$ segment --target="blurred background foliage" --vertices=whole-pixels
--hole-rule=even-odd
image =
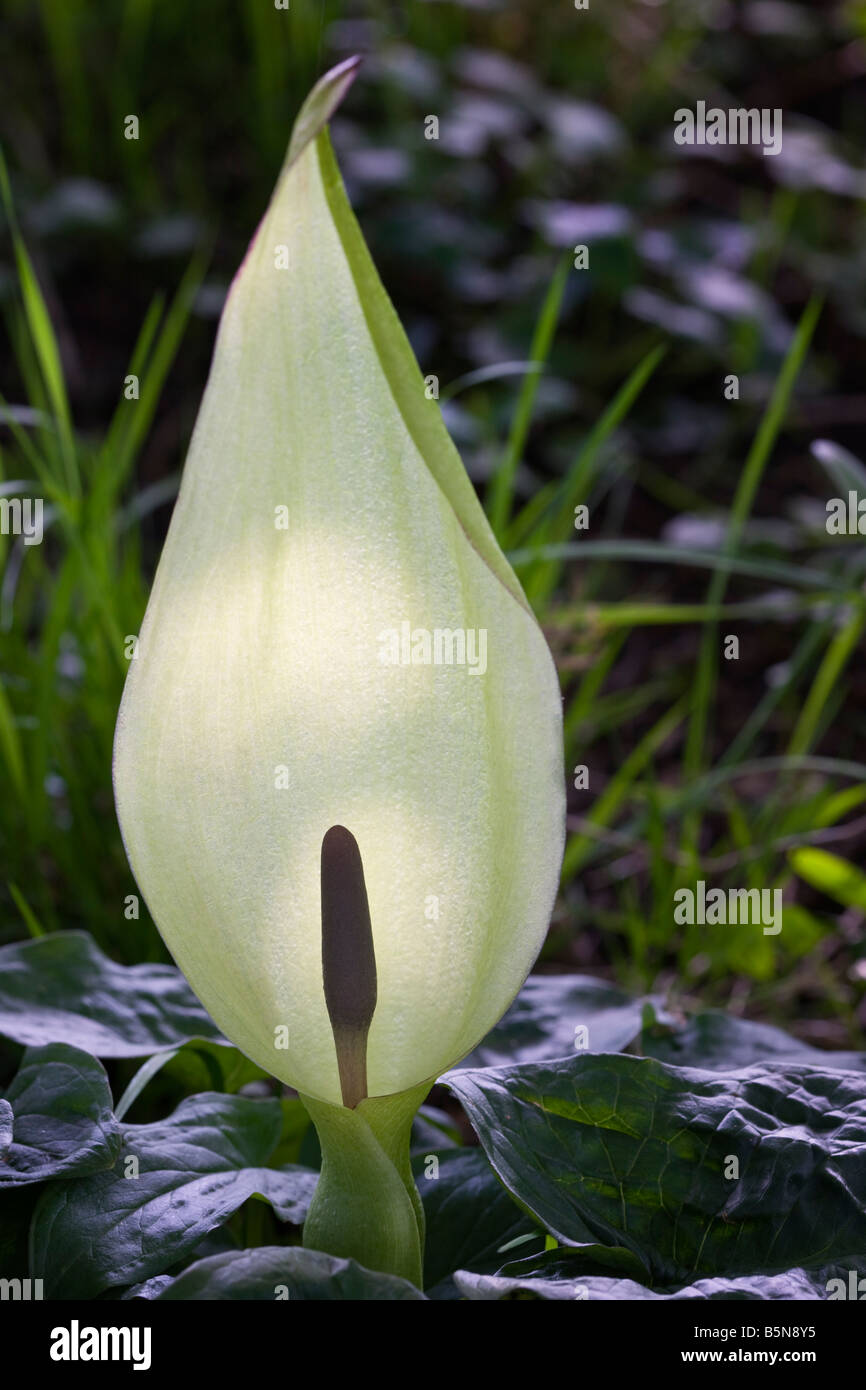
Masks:
[[[866,675],[863,540],[826,533],[827,498],[866,493],[866,353],[866,3],[791,4],[784,0],[591,0],[587,11],[561,0],[348,4],[262,0],[3,0],[0,44],[3,177],[0,489],[45,497],[47,532],[41,547],[0,535],[0,939],[83,926],[119,961],[165,958],[143,903],[138,921],[124,916],[132,884],[113,814],[109,754],[126,661],[123,640],[140,622],[203,387],[222,299],[271,193],[297,107],[320,72],[355,51],[367,55],[360,77],[334,123],[333,138],[358,220],[426,375],[437,376],[444,417],[547,631],[563,677],[571,809],[563,886],[541,968],[578,969],[781,1022],[818,1046],[862,1047],[865,1016]],[[673,142],[673,111],[696,104],[783,108],[784,144],[777,158],[739,147],[680,148]],[[672,893],[702,878],[713,887],[781,887],[786,919],[778,937],[751,927],[676,927]],[[141,377],[140,400],[123,397],[128,372]],[[590,247],[589,269],[573,268],[574,245]],[[574,531],[576,505],[589,506],[589,530]],[[722,657],[726,635],[740,638],[739,660]],[[729,373],[739,376],[739,400],[724,398]],[[439,117],[439,140],[425,139],[427,116]],[[139,117],[139,139],[125,139],[130,114]]]

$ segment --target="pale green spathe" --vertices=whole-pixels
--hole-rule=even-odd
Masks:
[[[370,1096],[416,1088],[460,1059],[497,1022],[519,988],[544,941],[565,838],[560,689],[544,638],[496,542],[364,246],[322,126],[335,102],[333,81],[307,102],[273,199],[229,294],[178,500],[124,692],[115,741],[115,795],[132,871],[173,956],[220,1027],[254,1061],[314,1099],[341,1104],[334,1042],[323,996],[318,875],[321,838],[334,823],[351,830],[363,856],[378,974],[378,1004],[367,1042]],[[475,675],[468,665],[384,665],[382,634],[406,622],[414,629],[487,630],[487,670]]]

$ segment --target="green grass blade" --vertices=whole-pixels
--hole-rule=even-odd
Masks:
[[[688,703],[683,699],[678,702],[648,731],[623,763],[600,796],[596,799],[586,819],[587,823],[596,829],[607,827],[624,801],[632,784],[642,772],[659,748],[684,719]],[[596,845],[591,833],[582,832],[572,836],[566,845],[562,873],[563,881],[568,881],[583,865]]]
[[[788,751],[790,755],[800,755],[808,752],[812,745],[827,701],[836,688],[844,670],[854,652],[866,626],[866,607],[859,603],[855,610],[830,643],[819,667],[790,740]]]
[[[164,308],[164,296],[158,293],[149,306],[136,341],[126,374],[141,376],[151,348]],[[128,415],[124,407],[128,404],[122,395],[116,407],[103,442],[103,450],[109,457],[113,456],[118,447],[120,438],[128,427]]]
[[[821,309],[820,301],[813,297],[804,311],[745,462],[734,497],[724,549],[726,555],[734,555],[744,524],[749,515],[768,460],[784,422],[795,383],[805,360]],[[695,780],[705,767],[707,731],[718,671],[718,636],[715,624],[710,621],[704,631],[698,659],[694,690],[694,697],[683,762],[683,777],[687,784]],[[715,571],[708,588],[707,602],[710,607],[721,603],[727,587],[729,572],[726,567]],[[696,818],[689,818],[684,827],[683,846],[686,854],[696,855],[700,827]]]
[[[141,367],[140,394],[138,401],[120,401],[118,409],[125,410],[126,426],[116,428],[114,423],[100,457],[99,502],[104,504],[114,498],[126,479],[151,425],[167,374],[174,359],[187,324],[196,292],[201,282],[209,252],[199,251],[192,258],[167,313],[152,353],[146,365]],[[134,355],[137,360],[140,355],[137,347]],[[154,312],[152,305],[149,315]]]
[[[73,496],[80,494],[80,488],[71,418],[59,350],[52,323],[31,262],[18,228],[4,157],[0,149],[0,192],[11,231],[25,313],[57,427],[66,484]]]
[[[516,568],[526,567],[539,559],[581,560],[589,557],[717,569],[793,586],[850,592],[852,587],[827,571],[758,558],[753,559],[723,552],[684,548],[653,541],[618,539],[601,539],[526,547],[508,551],[509,562]]]
[[[725,619],[733,621],[770,621],[782,617],[789,618],[810,610],[814,605],[826,602],[830,595],[819,593],[798,598],[792,594],[784,605],[777,599],[745,601],[731,604],[621,603],[602,604],[586,602],[567,609],[558,608],[551,611],[549,620],[556,623],[565,619],[580,627],[596,627],[603,630],[615,628],[704,623],[715,623]]]
[[[626,417],[668,349],[662,344],[650,351],[630,374],[606,408],[582,445],[563,481],[555,514],[540,529],[537,540],[542,544],[573,534],[574,508],[587,496],[600,450]],[[561,558],[540,567],[528,582],[527,592],[531,602],[539,604],[553,591],[562,572]]]
[[[27,781],[24,761],[19,733],[11,707],[2,684],[0,684],[0,748],[13,789],[22,804],[26,804],[27,792]]]
[[[564,256],[557,267],[547,291],[534,332],[530,350],[532,370],[527,372],[523,380],[503,458],[491,481],[487,509],[492,527],[498,538],[503,536],[512,511],[514,484],[517,468],[523,453],[531,422],[540,376],[548,357],[559,318],[563,296],[571,264],[570,257]]]
[[[741,762],[746,756],[758,735],[774,711],[788,694],[795,688],[800,677],[810,665],[830,630],[830,624],[812,622],[807,629],[788,664],[787,676],[785,680],[768,688],[740,730],[719,760],[719,766],[727,766]]]
[[[614,633],[607,638],[602,652],[585,673],[576,694],[567,707],[564,719],[564,745],[569,750],[581,726],[587,718],[620,652],[625,639],[625,633]]]
[[[14,882],[9,881],[7,887],[26,925],[31,937],[36,938],[41,937],[47,934],[45,929],[27,902],[24,896]]]

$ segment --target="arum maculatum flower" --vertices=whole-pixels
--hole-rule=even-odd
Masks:
[[[299,1091],[322,1137],[323,1171],[305,1231],[305,1243],[420,1281],[424,1218],[407,1159],[410,1124],[431,1083],[483,1038],[515,997],[543,942],[558,879],[564,833],[560,695],[554,666],[541,630],[490,528],[369,256],[340,179],[325,126],[358,66],[350,59],[321,80],[301,110],[272,201],[229,293],[179,495],[130,668],[117,724],[114,773],[118,815],[132,870],[170,952],[224,1033],[256,1063]]]

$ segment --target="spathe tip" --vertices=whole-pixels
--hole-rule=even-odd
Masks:
[[[354,80],[362,60],[362,55],[353,55],[333,67],[320,78],[303,103],[293,128],[285,165],[286,169],[297,160],[306,148],[323,130],[345,97]]]

